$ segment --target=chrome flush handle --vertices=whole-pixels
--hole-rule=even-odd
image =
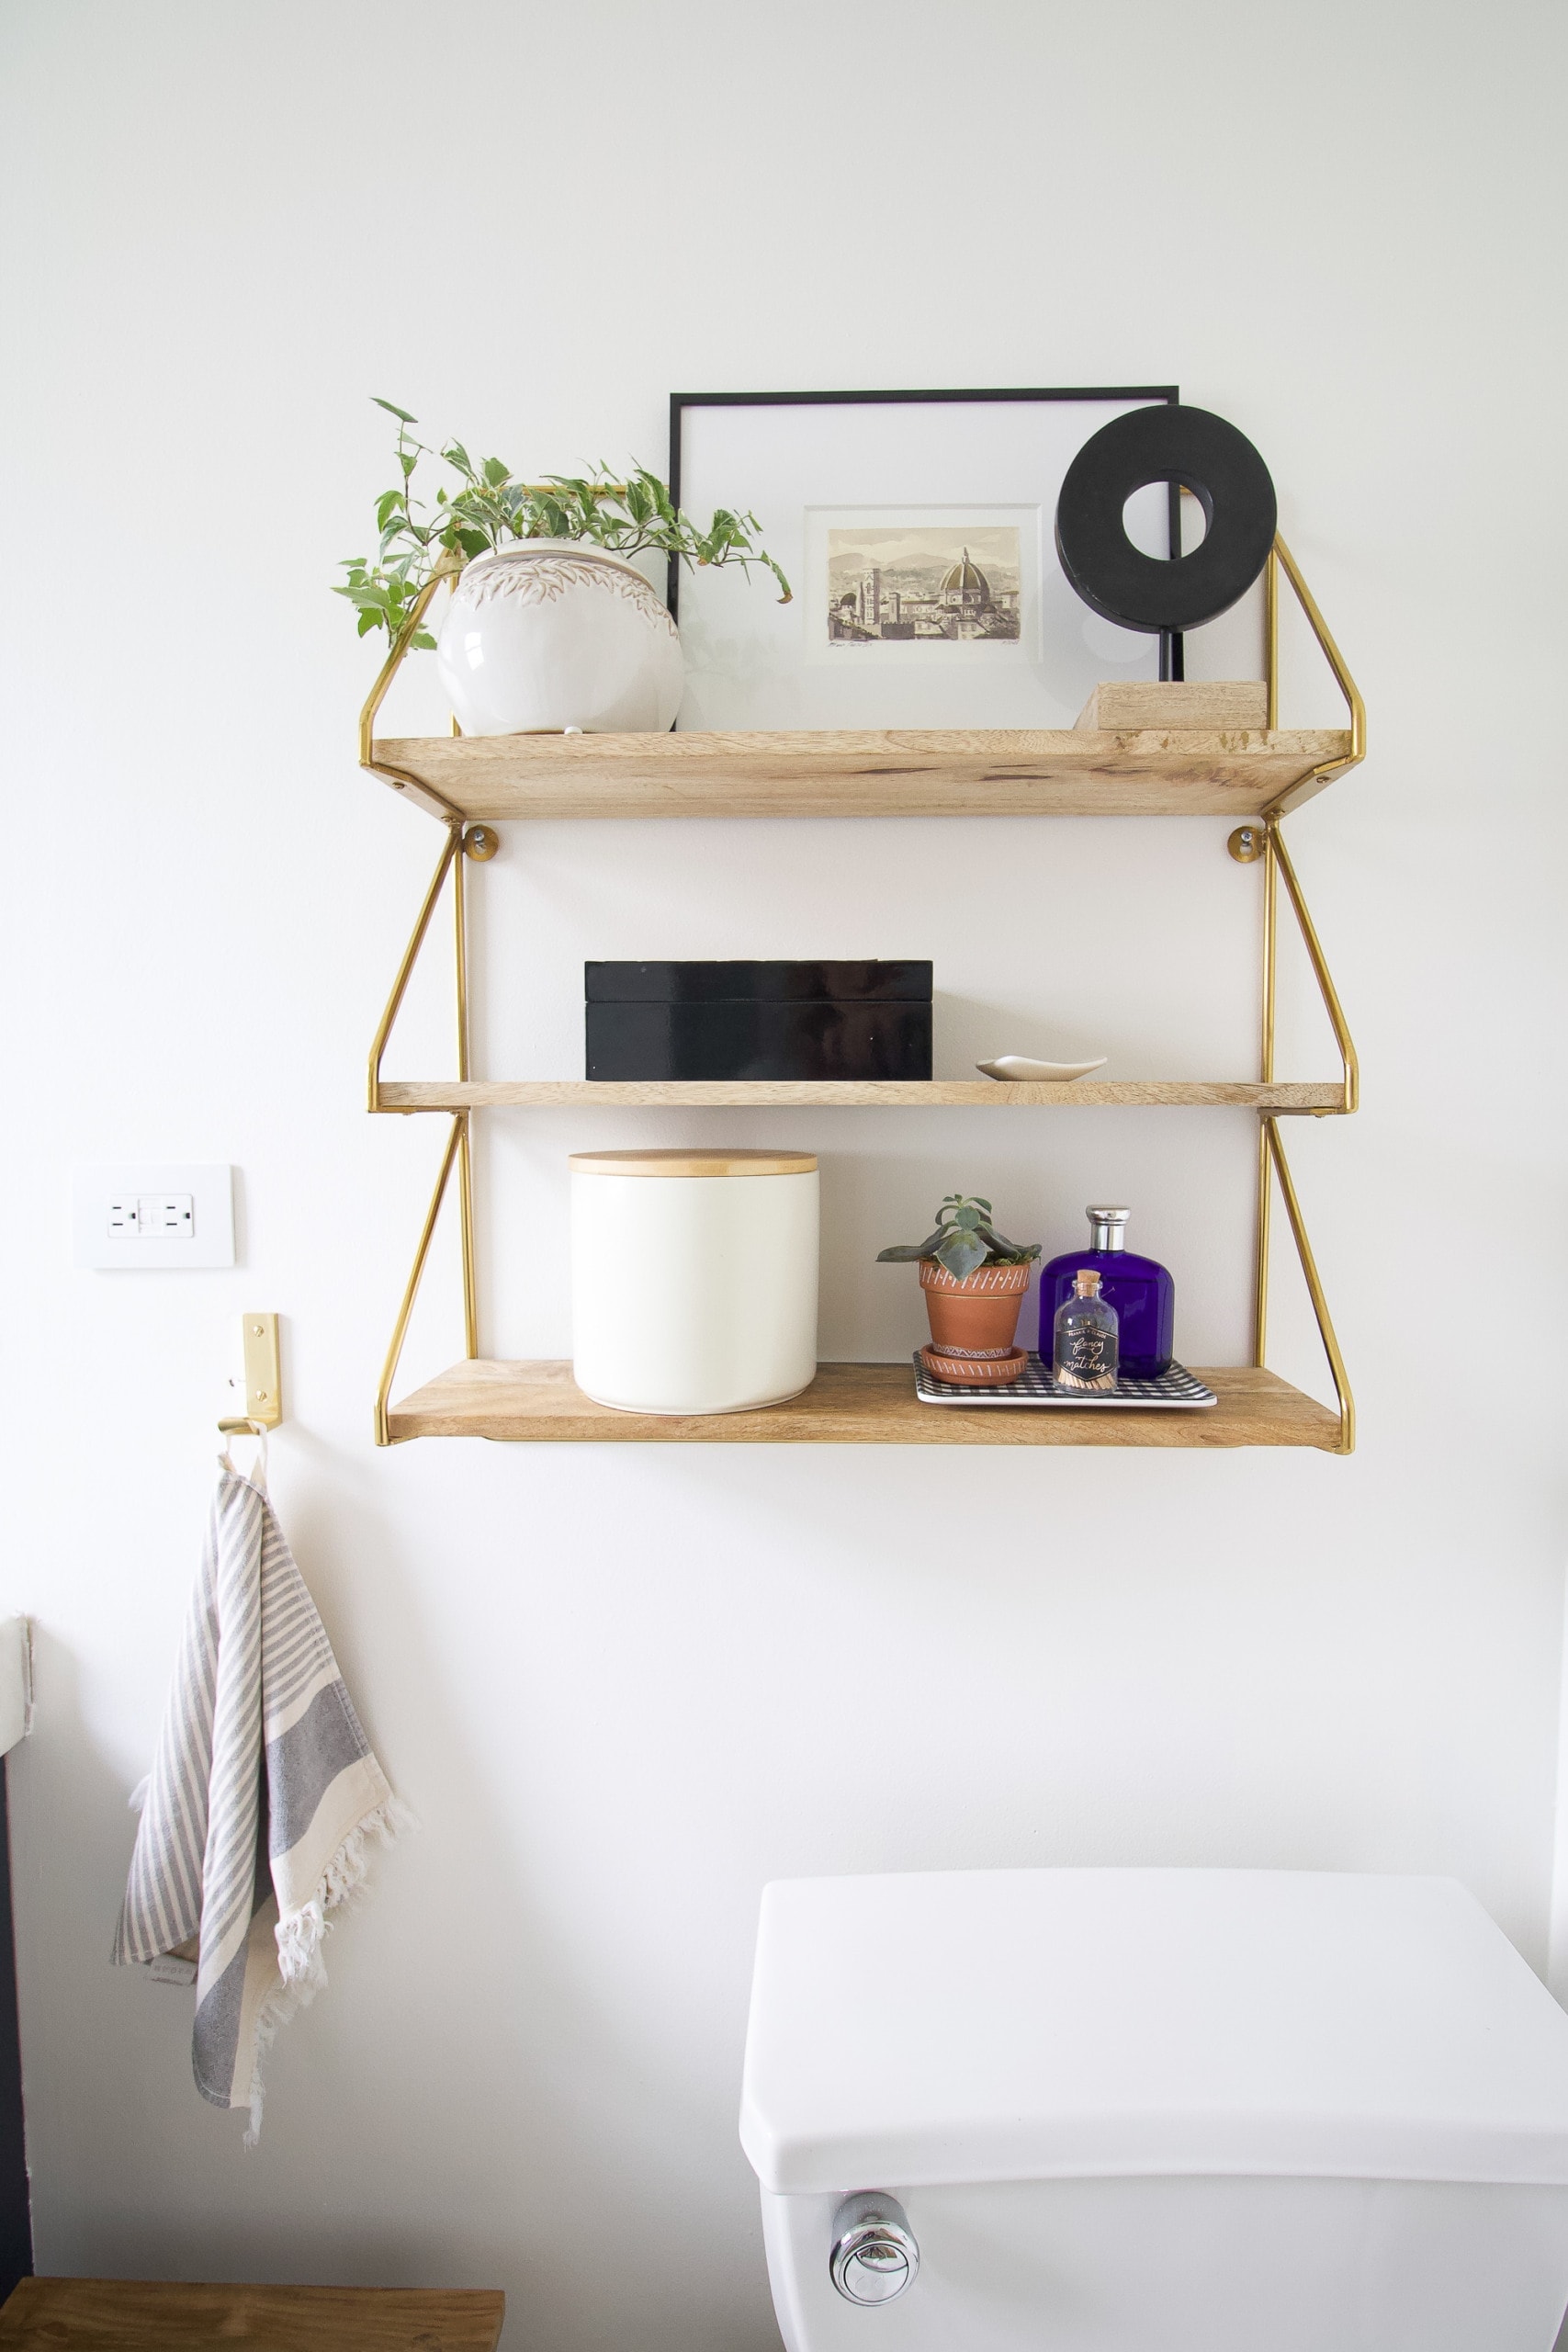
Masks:
[[[859,2192],[845,2199],[835,2216],[829,2273],[836,2290],[853,2304],[867,2306],[887,2303],[904,2292],[915,2281],[920,2255],[904,2211],[897,2200],[879,2192]]]

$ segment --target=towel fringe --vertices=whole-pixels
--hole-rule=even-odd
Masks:
[[[394,1794],[355,1826],[326,1864],[310,1901],[276,1925],[275,1931],[281,1980],[270,1989],[258,2008],[254,2033],[249,2124],[243,2144],[252,2149],[258,2143],[264,2103],[263,2062],[281,2029],[328,1984],[321,1949],[333,1923],[331,1914],[355,1902],[365,1891],[374,1848],[384,1847],[418,1826],[410,1809]]]

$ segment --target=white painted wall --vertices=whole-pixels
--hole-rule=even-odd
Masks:
[[[752,2194],[733,2118],[757,1890],[775,1873],[974,1863],[1200,1861],[1453,1871],[1543,1964],[1552,1851],[1562,1603],[1560,977],[1562,347],[1551,253],[1561,198],[1562,12],[1537,6],[1027,6],[1027,0],[414,6],[20,0],[5,14],[6,855],[4,1605],[38,1620],[38,1731],[12,1770],[25,2052],[40,2267],[506,2286],[513,2343],[553,2352],[728,2352],[773,2341]],[[1367,769],[1299,816],[1292,838],[1365,1057],[1367,1110],[1352,1125],[1303,1124],[1290,1138],[1363,1410],[1358,1456],[370,1447],[372,1385],[440,1140],[434,1123],[365,1120],[360,1062],[438,835],[354,766],[352,721],[373,662],[326,586],[388,471],[374,390],[535,469],[661,450],[671,388],[1166,380],[1252,434],[1280,482],[1284,525],[1366,689],[1374,746]],[[996,824],[942,828],[538,828],[476,879],[495,978],[482,1068],[575,1069],[576,962],[586,952],[933,952],[950,1000],[942,1051],[1104,1038],[1123,1074],[1248,1071],[1256,881],[1223,858],[1223,827]],[[243,1301],[285,1313],[290,1421],[275,1447],[275,1491],[381,1757],[424,1825],[333,1942],[332,1992],[280,2044],[259,2153],[189,2083],[186,1998],[109,1970],[108,1942],[212,1476],[211,1403]],[[1240,1354],[1249,1131],[1240,1117],[963,1114],[659,1123],[819,1146],[834,1223],[829,1349],[896,1353],[919,1328],[912,1282],[866,1261],[959,1182],[1059,1247],[1095,1191],[1125,1195],[1180,1279],[1183,1347]],[[243,1170],[243,1264],[232,1273],[108,1277],[65,1264],[66,1164],[114,1156],[232,1159]],[[653,1133],[607,1115],[497,1121],[483,1161],[489,1347],[564,1346],[558,1208],[567,1148]],[[1047,944],[1083,860],[1095,864],[1120,965],[1101,991]],[[1325,1032],[1292,980],[1290,1069],[1327,1073]],[[447,1032],[432,993],[395,1067],[437,1073]],[[449,1287],[415,1333],[416,1373],[457,1352]],[[1281,1307],[1280,1368],[1321,1377],[1300,1311]]]

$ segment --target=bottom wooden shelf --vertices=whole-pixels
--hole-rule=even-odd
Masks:
[[[578,1390],[568,1362],[510,1362],[478,1359],[459,1363],[389,1409],[389,1427],[393,1442],[425,1436],[471,1436],[508,1442],[1156,1446],[1215,1449],[1246,1446],[1285,1446],[1340,1450],[1337,1414],[1265,1370],[1247,1367],[1194,1370],[1220,1399],[1215,1408],[1195,1412],[1007,1410],[924,1406],[917,1401],[909,1363],[824,1363],[809,1389],[785,1404],[742,1413],[682,1417],[627,1413],[596,1403]]]

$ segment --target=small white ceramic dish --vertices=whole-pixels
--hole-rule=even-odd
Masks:
[[[1055,1063],[1017,1056],[1004,1056],[989,1061],[979,1062],[976,1066],[982,1073],[998,1081],[1018,1083],[1060,1083],[1074,1080],[1105,1066],[1108,1057],[1074,1063]]]

